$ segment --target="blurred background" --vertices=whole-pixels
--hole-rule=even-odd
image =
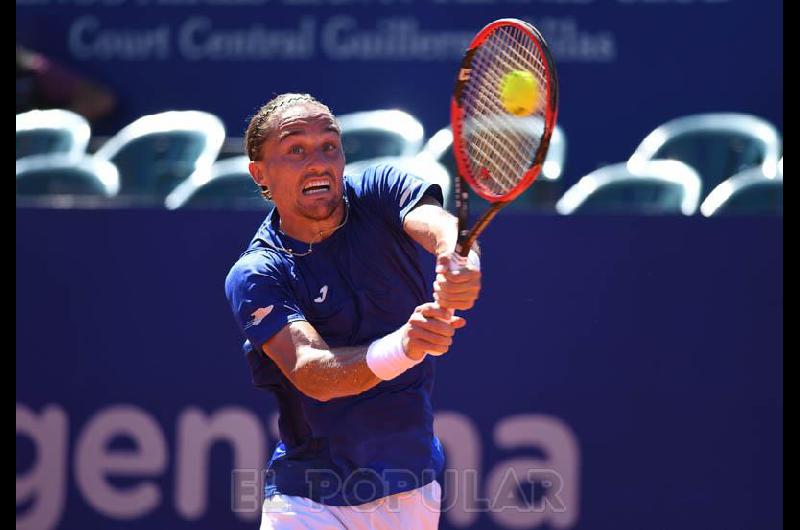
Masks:
[[[16,231],[17,528],[256,528],[258,479],[231,469],[260,469],[277,438],[272,399],[253,388],[222,288],[225,275],[270,208],[247,175],[242,139],[249,117],[272,96],[287,91],[312,93],[340,117],[349,173],[374,163],[393,163],[443,186],[450,209],[455,168],[450,148],[449,101],[461,55],[475,32],[495,18],[516,17],[535,23],[552,48],[560,82],[558,126],[538,181],[494,222],[484,237],[485,287],[461,340],[440,363],[436,389],[437,430],[449,455],[443,528],[773,528],[782,526],[783,2],[772,0],[17,0]]]

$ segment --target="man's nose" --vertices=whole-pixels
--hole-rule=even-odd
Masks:
[[[322,148],[313,150],[311,155],[308,160],[307,169],[313,172],[322,172],[326,170],[329,165]]]

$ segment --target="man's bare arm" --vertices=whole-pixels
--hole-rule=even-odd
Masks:
[[[328,346],[311,324],[306,321],[295,321],[286,326],[263,345],[263,350],[278,366],[287,378],[303,393],[320,401],[327,401],[334,398],[358,394],[368,390],[381,382],[367,366],[365,359],[368,346],[345,347],[332,349]]]
[[[301,392],[319,401],[326,401],[336,398],[360,394],[382,382],[369,367],[366,360],[369,345],[349,347],[330,348],[311,324],[305,321],[297,321],[288,324],[262,346],[263,352],[276,363],[283,373]],[[445,353],[451,344],[454,331],[466,324],[462,318],[452,316],[431,302],[417,307],[401,330],[403,351],[408,358],[418,362],[428,353],[438,355]]]
[[[430,196],[424,196],[419,202],[417,206],[405,216],[403,226],[405,232],[429,252],[435,255],[451,254],[455,249],[458,237],[458,223],[457,218],[444,209],[436,199]]]
[[[477,263],[468,264],[466,268],[454,272],[450,270],[450,256],[455,250],[458,237],[458,223],[457,218],[445,210],[434,197],[426,196],[419,201],[418,205],[406,215],[403,226],[405,232],[427,250],[437,256],[437,277],[433,287],[435,300],[440,306],[452,309],[464,310],[472,308],[480,292],[481,276]],[[471,249],[478,253],[477,243]]]

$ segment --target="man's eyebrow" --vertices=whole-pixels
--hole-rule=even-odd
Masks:
[[[280,142],[287,138],[292,136],[301,135],[305,134],[304,130],[300,129],[292,129],[294,130],[289,129],[291,130],[282,131],[279,135],[279,142]]]

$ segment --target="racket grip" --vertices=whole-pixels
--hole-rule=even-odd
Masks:
[[[474,250],[470,249],[466,255],[463,255],[457,250],[450,255],[449,264],[449,268],[451,272],[455,272],[466,269],[470,264],[475,270],[480,270],[480,260],[478,255]]]
[[[468,265],[472,265],[476,269],[480,269],[480,261],[477,253],[472,250],[469,251],[468,255],[464,256],[460,254],[458,250],[456,250],[450,255],[449,264],[449,270],[452,272],[456,272],[467,269]],[[454,315],[454,310],[448,309],[449,316],[451,319]]]
[[[459,255],[458,251],[455,251],[450,254],[450,257],[448,267],[451,272],[456,272],[462,270],[466,268],[468,262],[467,257]],[[455,310],[442,307],[437,301],[437,305],[438,305],[447,311],[448,316],[448,320],[452,319],[455,313]]]
[[[455,251],[450,254],[449,259],[449,265],[448,265],[450,272],[455,272],[466,269],[468,262],[467,256],[463,256],[457,251]],[[451,319],[454,315],[454,309],[443,308],[448,311],[449,317]]]
[[[478,254],[471,250],[470,251],[467,256],[462,256],[457,249],[450,254],[448,265],[450,272],[455,272],[466,269],[468,265],[472,264],[476,269],[480,269],[480,264]],[[455,310],[447,308],[442,308],[447,311],[448,316],[448,320],[452,319],[455,313]],[[434,354],[426,353],[426,355],[432,355]],[[436,303],[441,307],[441,304]]]
[[[462,256],[459,252],[454,252],[450,255],[449,264],[449,268],[451,272],[457,272],[463,270],[467,268],[468,260],[468,256]]]

